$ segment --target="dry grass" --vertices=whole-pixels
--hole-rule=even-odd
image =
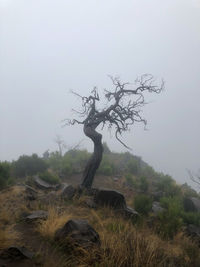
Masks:
[[[54,246],[45,252],[45,248],[41,248],[40,254],[42,258],[42,266],[77,267],[134,267],[174,267],[178,266],[185,267],[191,266],[195,267],[199,267],[200,257],[199,248],[188,238],[181,233],[177,234],[174,240],[168,241],[162,240],[144,225],[140,226],[133,225],[130,221],[124,219],[118,215],[112,210],[108,208],[101,208],[96,210],[90,209],[84,205],[86,197],[82,196],[79,200],[75,198],[72,202],[66,203],[60,201],[59,208],[55,206],[47,206],[49,215],[47,220],[38,222],[35,226],[37,230],[44,239],[46,243],[51,244],[45,239],[53,241],[55,232],[69,220],[73,218],[79,218],[88,220],[89,222],[100,235],[101,242],[101,246],[88,250],[78,247],[69,252]],[[4,231],[0,229],[0,249],[4,248],[12,244],[18,239],[18,234],[13,229],[14,224],[19,213],[27,208],[24,198],[23,188],[17,187],[11,189],[0,193],[0,200],[3,207],[0,212],[0,222],[4,224]],[[34,205],[39,208],[40,202],[36,201]]]
[[[3,229],[0,229],[0,249],[3,249],[13,244],[14,243],[16,244],[18,242],[19,238],[19,233],[16,232],[13,227],[7,227]]]
[[[24,197],[25,195],[24,188],[19,186],[16,186],[9,188],[1,192],[0,197],[1,208],[0,211],[0,223],[4,225],[9,224],[11,225],[12,224],[16,222],[22,212],[26,212],[29,210],[26,205]]]
[[[48,216],[47,220],[43,221],[40,222],[37,226],[37,230],[42,236],[46,238],[53,239],[54,235],[55,232],[61,227],[71,218],[71,214],[65,213],[60,214],[58,210],[54,207],[50,207],[48,211]]]
[[[94,247],[94,249],[86,250],[82,248],[75,248],[72,254],[68,255],[59,266],[76,266],[87,267],[85,266],[103,267],[107,266],[112,267],[133,267],[173,266],[177,266],[177,262],[181,262],[182,266],[191,266],[189,265],[183,265],[182,262],[184,262],[183,251],[181,243],[181,237],[173,242],[167,242],[162,240],[157,236],[150,232],[149,228],[138,228],[132,225],[131,222],[127,221],[122,218],[117,218],[112,210],[105,208],[96,211],[81,207],[74,206],[60,214],[57,209],[51,207],[49,210],[49,218],[38,225],[37,230],[45,237],[53,240],[54,235],[56,230],[64,225],[70,218],[80,218],[87,219],[99,234],[101,241],[101,248]],[[191,258],[187,258],[187,264],[191,263]],[[49,266],[47,262],[45,266]]]

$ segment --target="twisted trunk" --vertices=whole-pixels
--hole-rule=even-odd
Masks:
[[[82,184],[81,185],[86,188],[91,188],[96,172],[101,162],[102,158],[103,150],[102,139],[102,135],[95,131],[95,130],[97,126],[92,126],[84,125],[84,131],[85,135],[91,139],[93,141],[94,145],[94,151],[86,166],[84,171],[83,174]]]

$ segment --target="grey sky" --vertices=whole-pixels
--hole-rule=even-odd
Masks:
[[[71,116],[71,108],[78,107],[78,100],[68,91],[72,89],[82,94],[87,94],[96,84],[100,90],[111,86],[108,74],[119,75],[123,81],[134,82],[136,77],[144,73],[152,73],[155,77],[162,78],[166,81],[166,88],[162,95],[150,96],[151,103],[144,108],[144,114],[148,121],[148,131],[143,131],[143,127],[139,125],[126,134],[123,139],[133,149],[133,153],[140,156],[157,170],[170,174],[180,182],[188,181],[186,167],[195,171],[200,168],[200,125],[199,121],[200,107],[199,103],[200,95],[200,0],[168,0],[164,1],[156,0],[61,0],[0,0],[0,155],[0,160],[12,160],[23,154],[41,153],[48,149],[55,150],[56,146],[53,140],[56,134],[60,134],[69,146],[75,144],[84,137],[86,139],[82,145],[91,149],[91,143],[83,136],[81,126],[61,128],[61,120]],[[125,151],[125,149],[105,131],[104,137],[113,151]]]

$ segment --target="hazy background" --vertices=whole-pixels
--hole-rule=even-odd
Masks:
[[[148,121],[148,131],[144,131],[142,125],[132,128],[132,132],[125,134],[123,140],[133,149],[133,153],[140,156],[157,170],[170,174],[179,182],[189,181],[186,168],[196,171],[200,168],[200,124],[199,120],[200,108],[200,0],[188,0],[88,0],[0,0],[0,160],[9,160],[16,159],[23,154],[31,154],[35,152],[40,155],[47,149],[53,150],[57,149],[54,139],[57,133],[63,137],[67,145],[72,146],[84,138],[83,147],[92,148],[89,140],[83,136],[81,126],[61,128],[61,120],[72,116],[71,109],[78,106],[78,99],[68,92],[72,89],[82,94],[88,94],[95,84],[99,89],[110,88],[111,83],[107,75],[120,75],[122,81],[134,82],[136,76],[146,73],[151,73],[159,79],[163,77],[166,82],[165,91],[160,95],[151,95],[148,100],[152,102],[144,108],[144,115]],[[113,151],[126,151],[109,133],[105,132],[104,139]]]

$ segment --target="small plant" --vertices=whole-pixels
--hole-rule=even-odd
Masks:
[[[134,179],[132,175],[129,173],[125,175],[125,178],[128,185],[133,187],[136,188],[138,187],[138,183],[137,183],[136,179]]]
[[[167,197],[169,198],[165,198],[161,199],[161,203],[165,210],[159,214],[159,218],[158,231],[160,235],[164,238],[168,239],[172,239],[174,236],[180,229],[183,223],[183,221],[181,217],[182,209],[183,209],[181,199],[180,199],[176,197]]]
[[[147,215],[151,210],[152,206],[152,199],[149,197],[145,195],[137,195],[134,199],[134,206],[137,212],[138,212],[143,215]]]
[[[189,224],[193,224],[197,226],[200,226],[200,213],[188,212],[182,212],[181,216],[183,220],[184,223]]]
[[[149,185],[148,184],[146,177],[142,176],[141,178],[140,176],[139,185],[139,189],[143,192],[147,192],[148,190]]]
[[[60,179],[58,178],[59,177],[47,171],[44,172],[39,175],[39,176],[42,180],[50,184],[58,184],[60,181]]]

